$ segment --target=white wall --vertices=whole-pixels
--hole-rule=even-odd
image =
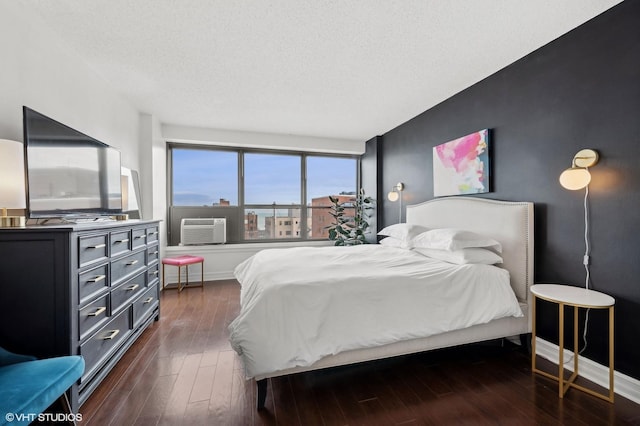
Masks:
[[[138,144],[139,112],[121,97],[53,33],[40,23],[38,17],[25,13],[19,1],[1,1],[0,6],[0,138],[23,141],[22,120],[22,106],[24,105],[121,150],[123,166],[138,170],[140,166]]]

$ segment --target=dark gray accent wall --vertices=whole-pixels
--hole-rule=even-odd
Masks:
[[[559,174],[569,166],[575,153],[582,148],[595,148],[601,155],[599,164],[591,169],[593,178],[590,188],[591,252],[592,288],[616,297],[615,352],[616,370],[640,380],[640,243],[640,79],[640,1],[627,0],[567,34],[383,135],[382,141],[376,139],[376,155],[382,159],[378,181],[379,193],[401,181],[407,184],[403,199],[407,205],[433,198],[432,147],[483,128],[492,128],[492,192],[481,196],[505,200],[524,200],[535,202],[536,224],[535,278],[538,283],[564,283],[584,286],[583,191],[564,190],[558,183]],[[607,364],[607,319],[603,312],[591,311],[587,347],[583,355],[602,364]],[[538,325],[541,337],[557,343],[557,308],[543,301],[538,311]],[[397,221],[397,205],[381,198],[378,205],[383,209],[378,229]]]
[[[383,189],[376,184],[380,180],[382,175],[381,173],[382,161],[381,156],[377,155],[378,149],[378,141],[382,141],[382,136],[377,136],[368,141],[367,140],[365,153],[362,157],[360,166],[361,174],[360,178],[361,182],[361,186],[364,190],[366,195],[373,197],[376,201],[374,210],[368,220],[370,227],[369,232],[366,236],[367,241],[371,243],[377,243],[376,231],[382,219],[382,209],[378,207],[381,199],[385,196]]]

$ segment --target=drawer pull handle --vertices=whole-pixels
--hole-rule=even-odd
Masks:
[[[134,238],[136,239],[141,239],[146,238],[146,235],[139,235]]]
[[[92,312],[87,314],[87,316],[91,317],[95,317],[106,311],[106,307],[101,307]]]
[[[99,275],[94,278],[90,279],[87,280],[87,283],[96,283],[105,279],[106,277],[106,275]]]
[[[105,340],[111,340],[117,336],[119,334],[120,330],[118,329],[116,330],[112,330],[109,335],[106,336],[102,339]]]
[[[130,241],[129,240],[127,237],[126,239],[118,240],[114,241],[114,244],[126,243]]]
[[[134,284],[126,288],[126,291],[131,291],[136,290],[139,286],[138,284]]]
[[[159,272],[160,271],[156,270],[152,272],[152,274],[157,276],[159,273]]]
[[[104,244],[100,244],[92,246],[87,246],[87,249],[96,249],[103,248],[107,245],[103,243]]]
[[[155,299],[152,297],[150,297],[146,299],[143,303],[144,304],[152,303],[151,302]]]
[[[132,266],[138,263],[140,261],[136,260],[134,260],[132,261],[127,263],[126,266]]]
[[[158,255],[159,253],[159,251],[155,250],[157,251],[152,252],[153,255]]]
[[[154,236],[158,234],[158,232],[156,231],[149,233],[149,235]]]

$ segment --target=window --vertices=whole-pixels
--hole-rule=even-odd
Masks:
[[[299,155],[282,155],[255,153],[246,153],[244,157],[244,180],[245,204],[268,205],[274,204],[285,205],[292,204],[301,205],[301,159]]]
[[[259,209],[253,208],[245,211],[246,224],[250,222],[252,226],[246,225],[244,229],[244,240],[259,240],[278,239],[282,238],[286,235],[290,236],[292,231],[299,227],[299,225],[293,226],[291,220],[282,220],[298,216],[300,215],[300,208],[292,209],[268,208]],[[289,234],[285,234],[288,230]]]
[[[238,205],[238,153],[234,152],[197,149],[181,149],[173,148],[172,153],[172,184],[173,188],[172,201],[172,206],[205,206],[228,205]]]
[[[325,239],[329,236],[324,228],[331,223],[329,196],[335,196],[344,201],[352,198],[357,190],[359,161],[357,156],[336,156],[290,152],[210,147],[169,144],[168,152],[169,182],[169,245],[180,244],[180,222],[183,217],[223,217],[227,219],[227,241],[232,243],[258,241],[313,239]]]
[[[330,208],[332,204],[329,199],[330,194],[342,202],[348,202],[356,195],[357,169],[350,158],[315,156],[307,156],[307,201],[309,224],[309,238],[318,239],[328,239],[328,232],[326,228],[332,221],[330,214]]]

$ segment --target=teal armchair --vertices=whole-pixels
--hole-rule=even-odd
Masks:
[[[80,356],[65,356],[39,360],[30,356],[15,354],[0,347],[0,425],[27,425],[34,420],[57,400],[61,398],[64,408],[70,412],[69,404],[64,392],[69,388],[80,378],[84,371],[84,359]]]

